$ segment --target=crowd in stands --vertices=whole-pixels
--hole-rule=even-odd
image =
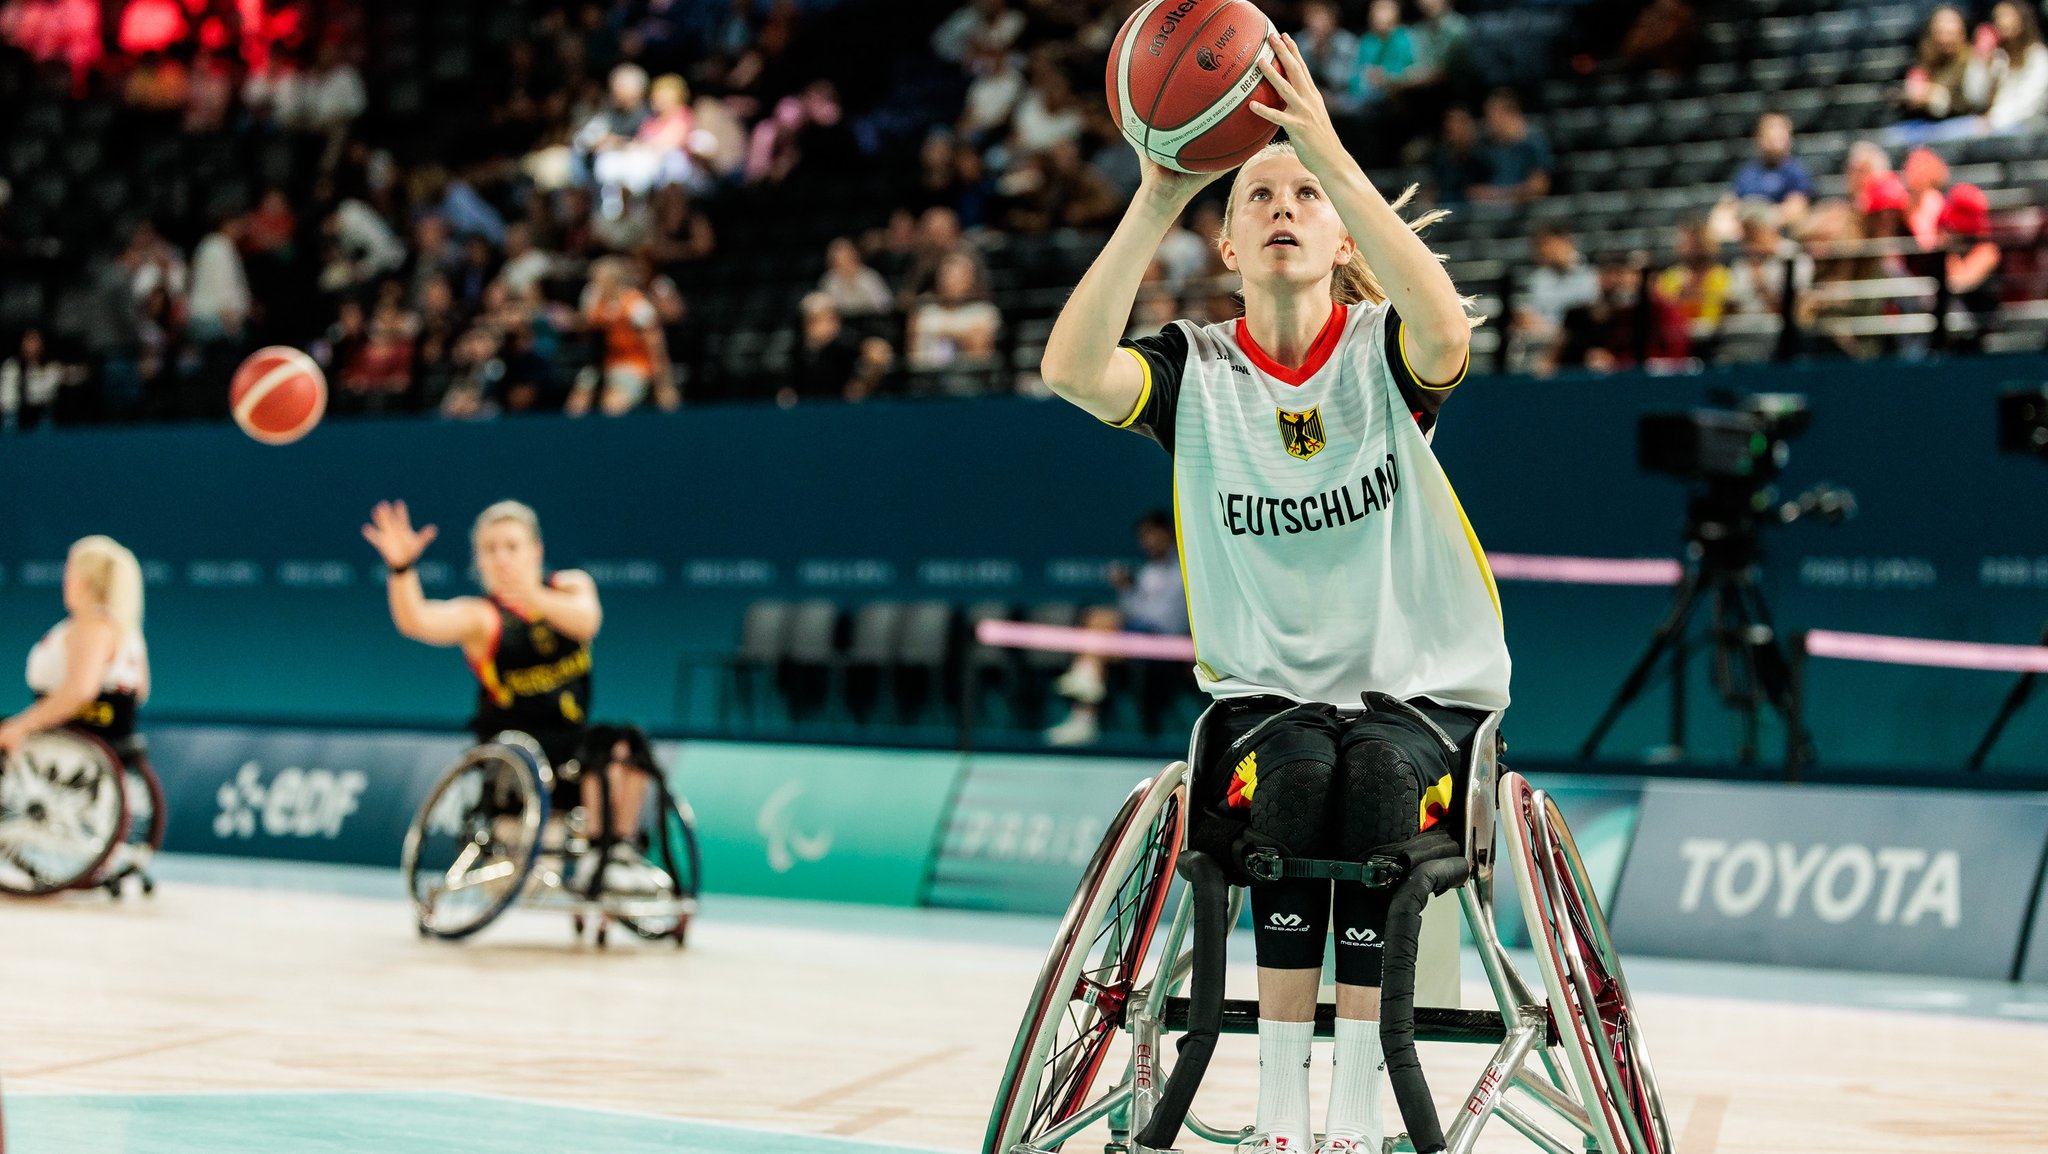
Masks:
[[[0,311],[0,420],[9,429],[80,420],[224,414],[227,376],[248,350],[273,341],[307,347],[327,370],[336,415],[406,411],[469,420],[522,411],[606,415],[719,398],[783,403],[1035,389],[1025,329],[1050,310],[1014,304],[1004,252],[1017,238],[1100,235],[1135,191],[1140,171],[1100,96],[1101,62],[1130,4],[1116,0],[939,0],[886,7],[860,0],[642,0],[522,6],[464,106],[408,106],[372,81],[362,13],[338,3],[284,27],[224,27],[221,6],[200,7],[169,42],[134,52],[103,37],[105,52],[49,31],[65,0],[12,0],[0,8],[2,47],[163,135],[280,148],[290,162],[248,197],[219,199],[182,238],[144,211],[112,224],[95,257],[66,332],[52,309]],[[1872,318],[1961,309],[1965,346],[1997,327],[2005,251],[1993,242],[1993,190],[1954,180],[1938,149],[2048,130],[2048,58],[2031,0],[1933,9],[1909,70],[1895,79],[1894,121],[1848,149],[1838,196],[1823,196],[1790,117],[1765,104],[1749,159],[1729,166],[1720,202],[1666,219],[1656,242],[1582,253],[1561,195],[1573,158],[1554,147],[1532,85],[1508,86],[1455,0],[1298,0],[1266,6],[1298,38],[1349,143],[1373,170],[1421,182],[1423,203],[1514,221],[1530,257],[1483,292],[1506,367],[1529,371],[1681,369],[1716,359],[1734,337],[1765,332],[1780,355],[1918,355],[1933,335]],[[734,317],[725,272],[792,226],[759,207],[806,184],[828,191],[864,172],[887,185],[889,203],[806,251],[771,316]],[[1148,271],[1131,330],[1144,333],[1175,317],[1225,321],[1238,307],[1212,241],[1221,222],[1216,189],[1193,205]],[[1686,76],[1703,52],[1696,0],[1626,3],[1600,61],[1572,57],[1551,69]],[[929,34],[892,72],[834,42],[833,8],[868,8]],[[734,325],[768,331],[755,372],[722,374]],[[0,192],[0,260],[35,257],[40,239],[9,228]],[[1905,286],[1889,297],[1855,289],[1874,280]],[[433,118],[432,148],[410,141]]]

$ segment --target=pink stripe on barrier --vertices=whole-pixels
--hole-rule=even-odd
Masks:
[[[1868,662],[1994,671],[2048,673],[2048,649],[2041,646],[1962,642],[1817,630],[1805,634],[1805,649],[1809,656]]]
[[[1677,584],[1684,570],[1678,561],[1666,558],[1602,558],[1498,553],[1488,555],[1487,560],[1496,579],[1538,582],[1620,586],[1667,586]]]
[[[1195,651],[1190,637],[1118,632],[997,620],[983,620],[977,626],[976,637],[979,642],[992,646],[1146,659],[1192,661]]]

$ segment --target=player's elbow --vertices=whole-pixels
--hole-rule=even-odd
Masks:
[[[1464,370],[1469,357],[1472,330],[1462,308],[1457,313],[1432,319],[1422,324],[1410,326],[1405,333],[1407,355],[1411,369],[1426,383],[1443,383],[1457,378]]]

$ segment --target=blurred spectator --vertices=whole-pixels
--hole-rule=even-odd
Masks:
[[[128,75],[123,87],[123,99],[135,108],[162,113],[177,113],[183,110],[187,102],[189,75],[183,64],[163,52],[149,52],[144,55]]]
[[[717,237],[710,217],[696,205],[695,198],[681,185],[670,185],[656,189],[651,200],[651,230],[644,246],[645,256],[667,275],[675,276],[685,269],[710,259],[717,249]]]
[[[395,272],[404,266],[410,255],[404,243],[383,217],[363,201],[351,198],[338,204],[323,226],[332,243],[330,258],[320,277],[320,287],[330,293],[346,292],[365,285],[386,274]]]
[[[1959,341],[1952,339],[1952,346],[1968,351],[1981,351],[1983,336],[1995,326],[2000,301],[2002,253],[1990,239],[1991,226],[1988,200],[1982,189],[1970,184],[1959,184],[1949,188],[1939,222],[1939,242],[1946,251],[1944,272],[1951,295],[1972,315],[1974,331]]]
[[[1516,303],[1515,330],[1541,346],[1553,343],[1565,315],[1570,309],[1590,304],[1599,294],[1597,274],[1583,261],[1570,228],[1558,221],[1538,223],[1532,231],[1531,246],[1536,262]]]
[[[668,352],[656,309],[645,295],[629,283],[630,266],[623,258],[607,257],[593,263],[581,310],[587,331],[598,346],[598,363],[580,374],[565,409],[573,417],[589,412],[594,399],[601,414],[619,416],[638,408],[652,391],[658,406],[666,411],[675,409],[681,401],[672,379]]]
[[[1731,271],[1719,258],[1719,247],[1712,238],[1706,222],[1698,217],[1680,221],[1675,233],[1676,262],[1661,272],[1654,283],[1657,297],[1674,305],[1689,324],[1710,328],[1718,324],[1726,307],[1731,283]]]
[[[749,142],[745,172],[746,182],[778,184],[787,179],[802,161],[805,139],[838,128],[843,114],[835,87],[828,81],[818,81],[806,86],[799,94],[784,97],[776,103],[773,114],[755,124]]]
[[[82,337],[86,353],[97,363],[100,383],[99,410],[101,417],[119,420],[137,416],[142,398],[140,367],[143,317],[142,304],[132,291],[133,271],[124,252],[121,258],[97,262],[91,279],[91,321]]]
[[[1405,80],[1409,87],[1418,89],[1441,88],[1454,97],[1462,94],[1472,73],[1470,21],[1452,6],[1452,0],[1416,0],[1416,9],[1420,18],[1408,27],[1414,55],[1414,67]]]
[[[322,167],[331,167],[339,155],[343,138],[349,127],[367,109],[367,97],[360,74],[345,58],[338,43],[331,40],[322,43],[316,53],[314,66],[305,83],[301,96],[304,105],[291,120],[280,116],[280,122],[286,127],[326,136],[328,145]]]
[[[1143,171],[1138,154],[1123,136],[1112,113],[1106,103],[1091,102],[1083,104],[1085,121],[1084,140],[1092,142],[1093,148],[1087,158],[1087,164],[1105,178],[1126,202],[1137,193],[1143,179]]]
[[[908,330],[910,368],[927,372],[984,368],[992,366],[1001,316],[995,305],[979,297],[977,290],[979,271],[973,259],[962,252],[950,254],[939,263],[934,292],[922,300],[910,316]],[[980,382],[969,376],[950,373],[940,378],[939,387],[950,392],[980,391]]]
[[[274,47],[260,66],[251,70],[244,79],[241,95],[242,105],[255,123],[291,127],[295,124],[303,99],[300,95],[304,82],[294,50],[279,45]]]
[[[887,282],[900,285],[906,282],[918,260],[920,234],[918,217],[908,208],[898,208],[892,211],[885,225],[866,234],[861,242],[863,254]]]
[[[977,289],[987,281],[980,257],[964,242],[957,214],[948,208],[934,207],[925,211],[918,219],[915,242],[909,267],[898,282],[898,300],[907,309],[919,297],[934,287],[941,265],[955,255],[965,258],[974,270],[973,286]]]
[[[1907,199],[1905,218],[1907,229],[1923,249],[1932,249],[1937,246],[1944,201],[1943,191],[1949,183],[1950,173],[1947,163],[1929,149],[1919,148],[1908,154],[1902,167],[1901,176]]]
[[[786,408],[803,400],[834,399],[861,401],[875,392],[893,356],[884,340],[864,340],[845,330],[832,297],[823,291],[806,294],[800,305],[800,328],[787,382],[777,393],[777,402]]]
[[[435,277],[453,277],[459,269],[462,257],[460,247],[455,240],[445,218],[431,213],[420,217],[415,224],[413,246],[409,254],[410,268],[406,276],[414,300],[421,294],[427,281]]]
[[[1881,145],[1868,141],[1859,141],[1851,145],[1844,162],[1845,192],[1850,202],[1854,203],[1861,197],[1864,184],[1873,177],[1891,173],[1892,165],[1889,156]]]
[[[30,327],[24,331],[14,352],[0,367],[0,431],[9,432],[36,428],[51,414],[67,374],[66,366],[49,359],[41,329]]]
[[[833,304],[839,315],[852,317],[877,315],[889,312],[894,302],[888,287],[878,272],[864,263],[858,249],[850,239],[841,237],[829,242],[826,253],[826,269],[817,287]]]
[[[235,88],[233,63],[226,54],[212,49],[202,53],[195,62],[189,76],[182,128],[187,135],[206,135],[221,131],[234,101]]]
[[[1125,336],[1131,339],[1155,334],[1182,315],[1180,303],[1167,284],[1165,263],[1156,257],[1148,267],[1142,280]]]
[[[597,180],[597,161],[605,153],[630,147],[641,128],[651,116],[647,101],[649,81],[646,71],[638,65],[628,63],[614,67],[609,78],[609,101],[580,126],[573,139],[573,152],[588,173]]]
[[[392,280],[381,287],[352,361],[344,365],[341,382],[345,399],[342,409],[351,412],[383,412],[405,407],[413,386],[415,343],[418,333],[417,317],[406,307],[403,285]]]
[[[985,145],[994,139],[1008,122],[1026,87],[1025,77],[1017,54],[1007,51],[986,50],[973,53],[966,62],[968,71],[974,78],[969,86],[963,108],[954,129],[961,140],[973,146]]]
[[[270,188],[263,193],[256,207],[246,218],[242,245],[244,252],[252,256],[284,257],[289,255],[297,230],[297,219],[282,189]]]
[[[933,53],[941,59],[956,63],[965,63],[974,53],[1007,52],[1026,28],[1026,15],[1012,8],[1006,0],[971,0],[945,20],[932,34],[930,43]]]
[[[1902,111],[1910,121],[1938,121],[1979,111],[1965,100],[1964,88],[1972,54],[1965,16],[1960,8],[1946,4],[1934,8],[1918,47],[1916,61],[1907,74],[1898,100]]]
[[[1900,237],[1908,234],[1906,215],[1911,207],[1911,199],[1900,176],[1887,170],[1872,174],[1862,182],[1854,204],[1860,233],[1866,239]]]
[[[1144,561],[1135,573],[1121,563],[1110,567],[1109,578],[1118,595],[1117,606],[1093,606],[1082,615],[1081,627],[1105,631],[1124,631],[1171,636],[1187,636],[1189,625],[1172,515],[1163,510],[1153,510],[1141,518],[1134,530]],[[1094,744],[1099,736],[1099,711],[1108,691],[1105,658],[1080,653],[1053,687],[1072,704],[1068,717],[1045,733],[1047,743],[1058,747]]]
[[[1064,141],[1077,141],[1084,128],[1084,119],[1068,78],[1050,51],[1033,53],[1029,70],[1029,87],[1015,109],[1008,149],[1012,162],[1029,155],[1047,150]]]
[[[1621,57],[1624,63],[1632,67],[1652,69],[1672,74],[1683,73],[1691,67],[1696,53],[1698,38],[1698,21],[1691,0],[1653,0],[1637,16],[1621,43]]]
[[[501,340],[490,326],[480,324],[462,335],[453,352],[451,382],[438,406],[441,416],[450,419],[486,419],[497,415],[501,410],[499,394],[507,375],[507,367],[500,355]]]
[[[1598,292],[1594,300],[1570,309],[1563,318],[1559,341],[1544,363],[1544,369],[1581,368],[1594,372],[1607,373],[1635,367],[1639,362],[1648,365],[1679,363],[1690,355],[1689,325],[1679,307],[1654,292],[1646,292],[1644,271],[1626,258],[1610,255],[1599,261],[1597,277]]]
[[[1483,152],[1487,167],[1487,182],[1468,188],[1472,201],[1524,203],[1549,195],[1554,158],[1546,136],[1529,122],[1516,95],[1509,89],[1497,89],[1486,98],[1484,109],[1486,136]]]
[[[1313,78],[1324,93],[1329,106],[1336,111],[1352,111],[1356,106],[1348,91],[1359,52],[1358,37],[1342,26],[1338,7],[1334,0],[1307,0],[1302,7],[1303,28],[1295,37]]]
[[[415,378],[423,407],[437,407],[452,386],[459,338],[468,330],[468,317],[447,277],[435,277],[425,283],[418,301],[416,323]]]
[[[1452,207],[1467,204],[1473,187],[1488,182],[1489,168],[1481,148],[1477,122],[1468,108],[1455,105],[1445,111],[1440,134],[1432,162],[1431,181],[1435,202],[1441,206]]]
[[[1766,112],[1757,122],[1754,140],[1757,155],[1738,171],[1732,183],[1731,194],[1738,201],[1760,200],[1779,206],[1782,220],[1791,225],[1802,219],[1813,195],[1813,180],[1803,165],[1792,153],[1793,135],[1791,119],[1780,113]]]
[[[1801,300],[1810,289],[1814,279],[1814,259],[1797,244],[1784,237],[1778,215],[1765,205],[1746,206],[1741,215],[1742,243],[1731,269],[1727,308],[1730,313],[1783,315],[1788,286],[1792,294],[1793,317],[1802,324],[1810,320],[1810,310],[1801,306]]]
[[[593,237],[602,248],[612,253],[634,253],[649,245],[655,235],[656,223],[653,210],[646,198],[623,188],[616,191],[616,209],[611,212],[600,212],[591,219],[590,226]]]
[[[593,162],[593,176],[602,185],[615,185],[643,195],[658,184],[679,183],[701,188],[709,179],[700,165],[702,154],[708,154],[713,142],[709,134],[699,134],[687,84],[679,76],[665,75],[654,80],[649,87],[649,114],[628,142],[596,153]]]
[[[131,232],[128,245],[120,261],[132,274],[131,289],[136,299],[143,300],[153,291],[162,290],[175,313],[182,316],[185,296],[188,290],[188,266],[181,253],[166,241],[151,222],[146,220],[137,224]]]
[[[2043,45],[2038,20],[2031,4],[2013,0],[2003,0],[1992,8],[1991,25],[1978,29],[1973,56],[1965,76],[1965,99],[1986,111],[1972,126],[1980,133],[2007,133],[2038,128],[2048,107],[2048,48]]]
[[[1204,199],[1191,206],[1158,246],[1155,257],[1162,267],[1164,283],[1170,292],[1177,293],[1196,279],[1225,272],[1216,244],[1222,225],[1221,213],[1214,200]]]
[[[231,213],[221,218],[213,231],[200,241],[193,254],[190,293],[187,303],[187,325],[194,339],[202,344],[240,342],[253,306],[239,245],[244,235],[244,218]]]
[[[514,296],[523,295],[528,288],[541,282],[548,275],[552,265],[552,257],[534,244],[532,227],[524,222],[515,222],[507,226],[503,262],[497,275]]]
[[[1417,62],[1414,45],[1408,29],[1400,24],[1400,0],[1372,0],[1368,13],[1368,28],[1359,38],[1359,46],[1348,88],[1352,107],[1362,110],[1373,108],[1399,89]]]
[[[1104,225],[1120,214],[1124,201],[1104,176],[1083,163],[1077,143],[1065,140],[1029,158],[1009,172],[998,186],[1008,204],[1004,224],[1015,232],[1038,232],[1056,228],[1089,228]]]

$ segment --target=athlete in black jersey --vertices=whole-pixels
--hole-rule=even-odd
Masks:
[[[557,773],[556,805],[565,809],[579,802],[590,816],[602,812],[600,781],[594,773],[581,773],[573,760],[585,732],[591,699],[591,645],[603,621],[595,582],[580,570],[546,573],[537,516],[524,504],[504,500],[480,514],[471,533],[475,565],[486,595],[434,600],[425,597],[414,565],[438,534],[434,525],[414,529],[404,502],[380,502],[362,533],[378,550],[389,569],[388,596],[392,618],[403,636],[436,646],[460,646],[479,685],[478,704],[469,726],[480,742],[508,729],[524,732],[539,742]],[[619,760],[607,765],[613,803],[610,833],[627,838],[636,830],[644,796],[645,776]]]

